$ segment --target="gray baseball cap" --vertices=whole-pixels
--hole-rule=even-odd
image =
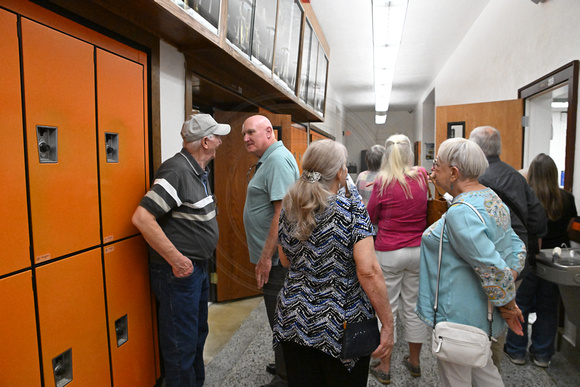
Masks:
[[[194,142],[212,134],[219,135],[226,135],[230,132],[231,128],[229,124],[218,124],[210,114],[198,114],[194,115],[190,115],[182,126],[181,135],[185,142]]]

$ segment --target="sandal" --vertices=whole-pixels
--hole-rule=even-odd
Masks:
[[[421,370],[420,365],[416,366],[413,366],[409,361],[409,357],[407,356],[405,356],[403,360],[403,363],[405,366],[409,371],[412,377],[420,377],[421,375]]]
[[[378,370],[377,371],[376,366],[370,368],[370,372],[380,383],[385,384],[385,385],[390,384],[390,372],[386,373]]]

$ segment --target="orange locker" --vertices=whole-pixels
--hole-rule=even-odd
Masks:
[[[115,387],[153,386],[156,380],[155,371],[154,336],[148,268],[147,247],[141,235],[104,247],[104,256],[105,274],[113,379]]]
[[[61,385],[71,380],[69,386],[92,386],[99,387],[111,385],[107,337],[102,265],[101,260],[101,249],[99,248],[39,267],[36,271],[37,281],[38,309],[42,349],[44,379],[47,386]]]
[[[32,276],[30,271],[26,271],[0,280],[0,294],[4,295],[0,304],[0,386],[40,386],[40,376],[35,313],[32,285]]]
[[[144,79],[143,66],[106,51],[97,48],[97,97],[98,133],[103,241],[106,243],[124,238],[138,233],[137,229],[132,225],[131,218],[141,199],[146,192],[146,158],[144,116]]]
[[[95,246],[100,243],[100,229],[97,172],[94,61],[94,46],[24,18],[21,25],[27,134],[32,228],[33,232],[34,258],[37,263]]]
[[[29,254],[28,217],[25,174],[23,131],[22,125],[19,52],[16,15],[0,9],[0,115],[2,122],[3,148],[2,167],[3,184],[8,185],[4,191],[0,206],[0,246],[2,246],[0,258],[0,276],[12,272],[31,266]]]

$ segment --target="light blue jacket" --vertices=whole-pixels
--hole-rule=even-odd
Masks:
[[[436,317],[437,322],[448,321],[470,325],[489,331],[489,324],[487,320],[487,303],[489,299],[494,306],[503,306],[514,298],[516,290],[511,269],[519,273],[524,267],[526,253],[524,244],[511,228],[509,209],[491,189],[487,188],[482,190],[463,193],[454,198],[453,203],[464,201],[474,206],[483,217],[485,225],[472,208],[466,205],[452,205],[444,216],[446,220],[443,241],[442,259],[439,288],[439,305]],[[426,229],[422,236],[421,251],[420,283],[416,311],[419,317],[430,326],[433,326],[434,311],[433,307],[436,289],[439,243],[443,218]],[[503,330],[505,323],[498,310],[494,308],[492,335],[496,336]]]

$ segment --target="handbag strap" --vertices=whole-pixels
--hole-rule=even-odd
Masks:
[[[352,232],[354,235],[354,228],[356,224],[355,213],[354,209],[356,205],[355,201],[353,197],[352,197],[348,199],[351,201],[350,205],[349,210],[351,214],[351,223],[353,226],[353,232]],[[348,291],[344,298],[343,308],[344,312],[344,316],[343,329],[346,329],[348,316],[347,318],[348,298]],[[354,255],[353,258],[354,260]]]
[[[434,199],[434,195],[432,193],[429,182],[428,178],[428,174],[426,171],[425,173],[421,173],[424,178],[425,182],[428,192],[428,198],[430,199]],[[444,197],[443,196],[434,181],[433,184],[433,185],[437,193],[440,197]]]
[[[446,222],[447,215],[443,216],[443,220],[440,238],[439,244],[438,257],[437,282],[435,298],[434,306],[433,329],[435,328],[436,322],[436,315],[438,308],[438,297],[439,291],[440,273],[442,257],[443,235]],[[487,319],[489,323],[489,337],[491,341],[492,334],[493,310],[492,303],[488,299],[488,310]],[[469,203],[465,202],[457,202],[451,205],[464,204],[469,206],[477,215],[481,221],[485,224],[483,217],[475,207]]]

